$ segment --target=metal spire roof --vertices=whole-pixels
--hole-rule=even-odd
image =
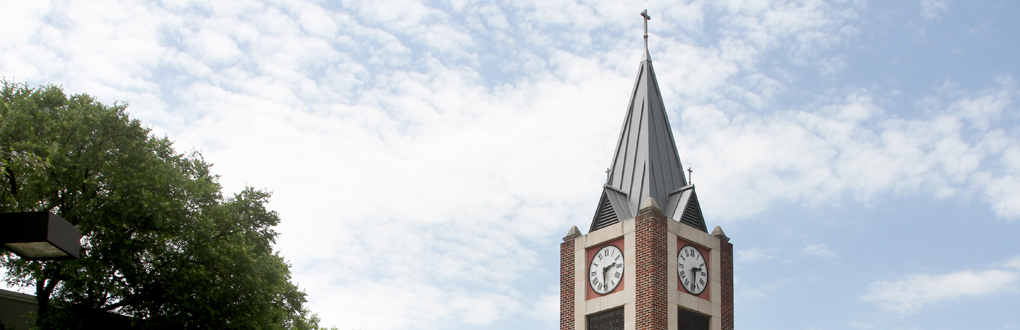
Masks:
[[[647,35],[646,31],[646,48],[641,63],[606,184],[589,232],[635,216],[640,204],[650,197],[663,206],[664,214],[703,231],[707,231],[693,187],[686,180],[663,103],[647,47]],[[645,18],[647,32],[647,13],[641,13]]]

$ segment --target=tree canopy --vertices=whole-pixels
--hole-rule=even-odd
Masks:
[[[61,88],[53,85],[34,88],[4,80],[0,100],[0,212],[52,211],[83,231],[81,259],[58,261],[24,261],[6,250],[0,256],[0,264],[7,269],[5,280],[10,284],[33,287],[40,305],[38,324],[45,329],[107,328],[116,323],[126,328],[298,329],[318,327],[316,318],[304,308],[305,294],[291,283],[289,266],[273,247],[279,215],[265,207],[271,193],[249,187],[230,197],[224,197],[211,167],[198,152],[178,153],[169,139],[156,137],[139,121],[128,116],[125,104],[106,105],[85,94],[66,96]]]

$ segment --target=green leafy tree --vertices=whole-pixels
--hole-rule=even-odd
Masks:
[[[0,108],[0,212],[53,211],[83,231],[81,259],[60,261],[25,261],[6,251],[0,255],[0,264],[7,269],[5,280],[12,285],[34,287],[39,304],[38,325],[44,329],[127,328],[150,329],[294,329],[317,328],[317,319],[303,307],[306,295],[290,282],[289,264],[272,248],[277,233],[272,228],[280,221],[277,213],[264,208],[271,194],[250,187],[226,199],[209,166],[196,151],[186,155],[174,151],[170,139],[154,137],[138,120],[130,119],[123,104],[105,105],[85,94],[66,96],[61,88],[50,85],[34,89],[4,80]]]

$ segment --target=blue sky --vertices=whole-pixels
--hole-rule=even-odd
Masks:
[[[765,0],[581,2],[551,0],[506,2],[386,0],[380,1],[173,1],[137,2],[73,1],[3,1],[0,21],[0,75],[20,83],[62,85],[68,93],[89,93],[106,102],[128,102],[130,114],[173,140],[180,151],[200,150],[230,193],[249,185],[274,191],[272,206],[283,218],[277,245],[324,324],[346,329],[555,329],[558,325],[558,243],[572,225],[585,229],[591,221],[641,57],[641,9],[649,12],[650,51],[684,166],[691,166],[708,225],[723,227],[736,249],[736,325],[742,329],[1016,329],[1020,327],[1020,145],[1018,99],[1020,4],[1006,1],[801,1]]]

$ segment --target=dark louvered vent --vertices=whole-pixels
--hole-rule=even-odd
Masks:
[[[604,191],[600,200],[598,209],[592,222],[589,232],[591,232],[605,227],[620,222],[608,198],[607,194]]]
[[[696,193],[692,191],[692,195],[689,199],[682,216],[680,220],[681,222],[691,226],[707,233],[707,228],[700,208],[700,204],[697,199]]]

